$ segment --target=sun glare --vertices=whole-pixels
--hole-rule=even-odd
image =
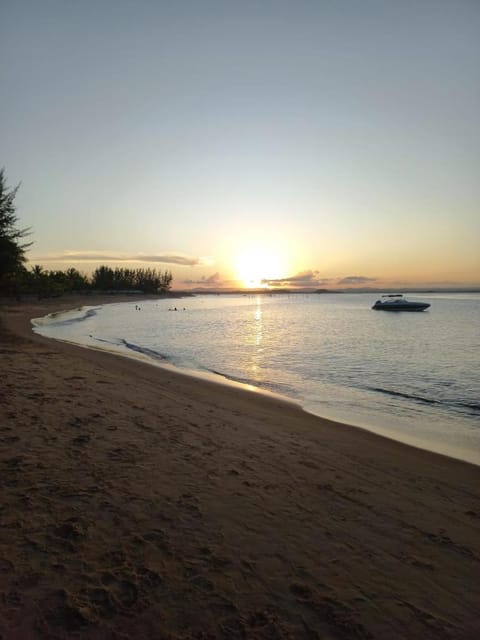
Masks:
[[[235,262],[235,269],[237,277],[246,288],[268,288],[270,280],[278,279],[284,276],[284,266],[283,261],[279,255],[269,249],[263,248],[252,248],[244,251],[239,254]]]

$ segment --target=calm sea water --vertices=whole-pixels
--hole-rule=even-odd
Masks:
[[[37,320],[35,330],[47,336],[150,360],[158,364],[169,364],[198,373],[205,372],[291,398],[313,413],[363,427],[401,441],[480,464],[480,294],[434,294],[409,297],[431,302],[431,309],[422,313],[390,313],[370,310],[377,296],[368,294],[255,295],[202,296],[173,300],[142,302],[138,311],[135,302],[88,308]]]

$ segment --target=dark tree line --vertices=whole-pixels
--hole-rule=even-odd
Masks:
[[[149,293],[160,291],[166,291],[170,289],[173,274],[169,271],[160,272],[155,269],[139,269],[117,268],[113,269],[107,266],[101,266],[94,271],[91,283],[92,288],[98,290],[125,291],[137,290]]]
[[[23,265],[17,273],[17,293],[33,293],[43,297],[59,296],[64,293],[101,291],[114,293],[125,292],[160,293],[170,290],[172,275],[170,271],[160,272],[155,269],[127,269],[119,268],[113,269],[107,266],[102,266],[96,269],[91,278],[72,267],[64,271],[60,270],[44,270],[39,264],[27,269]]]
[[[168,291],[171,287],[172,275],[171,271],[162,272],[155,269],[143,269],[113,268],[102,266],[96,269],[91,278],[72,267],[65,270],[46,270],[37,264],[29,269],[25,267],[25,251],[32,243],[21,242],[30,233],[30,229],[19,229],[14,201],[18,188],[8,189],[3,168],[0,172],[0,295],[17,295],[33,293],[43,297],[57,296],[69,292],[106,291],[111,292],[128,291],[137,291],[147,293],[160,293]]]
[[[29,269],[23,268],[17,275],[18,283],[18,293],[23,294],[31,293],[36,294],[40,297],[50,297],[62,295],[63,293],[87,291],[90,287],[89,278],[74,268],[69,268],[65,271],[59,270],[46,270],[39,265],[35,265]]]

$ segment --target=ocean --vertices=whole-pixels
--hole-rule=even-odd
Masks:
[[[132,302],[87,307],[34,320],[34,330],[46,336],[149,361],[160,366],[175,367],[190,374],[210,377],[220,382],[246,385],[251,389],[280,395],[296,402],[311,413],[358,426],[402,442],[480,464],[480,294],[425,294],[408,297],[431,303],[430,309],[420,313],[372,311],[371,306],[378,297],[374,294],[266,294],[202,295],[177,299],[160,299],[138,303]]]

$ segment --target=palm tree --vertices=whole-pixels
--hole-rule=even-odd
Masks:
[[[43,267],[37,264],[38,265],[34,265],[31,269],[31,272],[34,277],[38,279],[44,275],[45,275],[45,272]]]

